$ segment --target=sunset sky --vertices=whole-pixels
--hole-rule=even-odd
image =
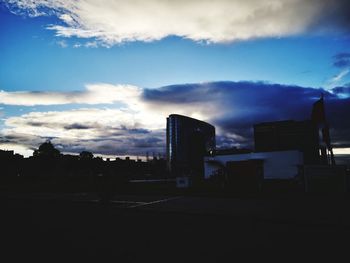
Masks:
[[[350,2],[346,0],[216,0],[146,0],[73,0],[0,0],[0,149],[5,149],[29,156],[43,142],[48,139],[63,153],[78,153],[86,149],[97,155],[126,156],[144,156],[148,153],[165,153],[165,132],[166,116],[173,113],[182,114],[203,120],[216,126],[218,148],[252,147],[252,125],[259,122],[291,119],[302,120],[310,118],[312,105],[324,92],[326,112],[331,128],[332,141],[336,154],[350,154]]]

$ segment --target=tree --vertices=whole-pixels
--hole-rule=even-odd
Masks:
[[[86,151],[82,151],[80,154],[80,160],[92,160],[93,158],[94,157],[92,152]]]
[[[49,157],[54,158],[60,156],[60,151],[55,148],[51,142],[49,140],[42,144],[41,144],[37,150],[34,150],[33,155],[35,157]]]

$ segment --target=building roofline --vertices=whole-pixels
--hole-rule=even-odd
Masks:
[[[295,123],[299,122],[297,123],[306,122],[311,122],[311,119],[308,119],[304,120],[284,120],[272,121],[257,123],[252,126],[256,126],[265,125],[270,124],[268,125],[274,124],[278,124],[276,123],[280,124],[284,123],[286,124],[291,123]]]
[[[208,125],[214,128],[215,130],[215,126],[207,122],[200,120],[190,117],[184,115],[176,114],[171,114],[167,117],[169,118],[170,117],[179,117],[185,119],[191,120],[202,123],[206,125]]]

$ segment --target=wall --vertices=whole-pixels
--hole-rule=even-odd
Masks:
[[[221,155],[213,157],[205,157],[204,163],[205,169],[204,178],[209,179],[220,167],[216,162],[225,165],[229,161],[240,161],[254,159],[260,159],[264,160],[264,179],[291,179],[295,177],[298,173],[298,165],[303,165],[303,154],[298,151],[277,151],[275,152],[267,152],[251,153],[243,154]]]

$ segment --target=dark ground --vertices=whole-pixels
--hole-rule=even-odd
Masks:
[[[92,259],[99,262],[105,259],[115,262],[204,262],[220,262],[228,259],[232,261],[243,256],[247,258],[256,257],[262,259],[262,255],[282,256],[279,261],[284,261],[293,257],[305,259],[305,251],[312,259],[327,254],[333,261],[342,255],[349,254],[350,242],[350,223],[349,198],[345,196],[290,196],[251,198],[228,198],[189,196],[120,195],[113,198],[113,202],[105,205],[95,202],[99,198],[93,194],[22,194],[7,193],[1,195],[1,226],[2,258],[6,255],[15,260],[29,261],[40,259],[50,262],[56,260],[63,261]]]

